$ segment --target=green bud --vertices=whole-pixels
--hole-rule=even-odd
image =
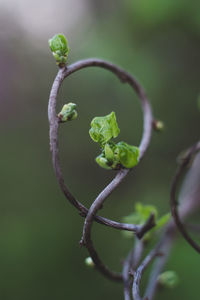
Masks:
[[[124,142],[119,142],[116,146],[114,153],[115,155],[115,159],[118,160],[119,160],[120,164],[124,166],[126,168],[131,168],[138,164],[139,160],[139,148],[134,146],[132,146]]]
[[[87,257],[85,260],[85,264],[89,267],[94,267],[94,263],[91,257]]]
[[[100,167],[107,169],[112,169],[110,165],[109,167],[109,161],[102,155],[104,154],[101,154],[97,157],[96,158],[97,165],[98,163]]]
[[[49,45],[53,55],[56,60],[57,64],[60,66],[64,66],[67,60],[68,55],[69,51],[68,45],[66,37],[62,34],[56,34],[53,38],[49,39]]]
[[[154,120],[153,122],[153,126],[154,130],[158,131],[159,132],[163,131],[164,129],[164,123],[162,121],[158,120]]]
[[[171,271],[166,271],[164,272],[158,276],[158,280],[157,278],[159,284],[165,287],[170,288],[174,288],[179,283],[179,279],[177,274],[175,273],[177,272]]]
[[[89,133],[91,137],[94,141],[99,143],[102,147],[109,141],[113,138],[117,137],[120,131],[116,120],[116,116],[114,112],[109,113],[111,114],[101,117],[96,117],[92,120],[91,124],[91,128],[89,131]]]
[[[67,103],[69,104],[65,104],[62,109],[60,113],[59,112],[58,117],[62,123],[63,122],[64,122],[76,119],[78,115],[76,109],[77,105],[73,103]]]

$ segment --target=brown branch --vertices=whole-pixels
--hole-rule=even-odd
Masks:
[[[147,221],[142,225],[141,226],[140,231],[139,229],[137,233],[136,231],[136,235],[138,239],[141,239],[144,235],[147,232],[151,229],[156,225],[155,220],[155,215],[152,213],[151,213]]]
[[[134,273],[134,278],[132,290],[133,299],[136,300],[142,300],[141,296],[140,295],[140,284],[143,272],[144,272],[147,267],[156,256],[157,255],[160,247],[160,243],[158,243],[158,244],[146,257]]]
[[[114,65],[103,61],[94,59],[90,59],[90,60],[79,62],[79,69],[84,68],[90,66],[98,66],[109,70],[119,77],[121,81],[130,84],[135,91],[138,95],[141,102],[144,117],[143,134],[139,147],[140,151],[140,155],[139,159],[141,160],[150,142],[151,135],[152,129],[152,125],[153,119],[150,105],[143,89],[136,80],[135,78],[125,71]],[[87,247],[90,253],[91,257],[97,252],[92,245],[91,235],[91,231],[92,223],[98,211],[102,206],[104,202],[107,198],[116,188],[122,181],[126,176],[130,170],[122,168],[117,174],[115,178],[111,182],[99,195],[95,200],[91,206],[85,220],[81,242],[83,244]],[[71,70],[66,71],[66,76],[72,72]],[[147,225],[146,230],[149,230],[153,222],[152,218],[152,222],[149,227],[149,229]],[[72,69],[77,69],[77,62]]]
[[[174,241],[177,227],[172,219],[169,224],[166,226],[166,230],[161,238],[159,246],[157,250],[161,255],[157,256],[156,260],[151,273],[149,277],[150,278],[147,286],[145,294],[144,299],[152,300],[155,294],[156,290],[158,284],[157,279],[158,276],[162,271],[169,255],[172,245]],[[198,183],[199,181],[199,168],[200,156],[198,161],[195,160],[190,170],[186,176],[186,179],[183,186],[182,185],[181,191],[180,198],[183,202],[180,208],[180,214],[181,218],[184,218],[193,212],[199,205],[198,197],[199,193],[199,185],[194,192],[194,181]],[[182,161],[181,165],[184,164],[185,168],[189,162],[191,158],[199,149],[200,143],[198,143],[189,149],[184,157],[184,161]],[[137,293],[135,299],[141,299],[139,292],[139,286],[141,278],[140,278],[139,282],[135,282],[135,289],[137,289]],[[192,189],[192,195],[191,192],[191,187]]]
[[[112,271],[103,263],[99,257],[97,252],[94,247],[92,241],[87,245],[87,249],[95,265],[95,268],[102,274],[109,279],[119,282],[123,281],[122,280],[122,275],[123,274]]]
[[[123,280],[124,286],[124,300],[131,300],[130,293],[131,280],[130,276],[130,272],[132,264],[133,252],[134,250],[132,249],[128,255],[125,261],[124,261],[122,273]]]
[[[59,120],[57,116],[56,109],[57,98],[59,90],[64,78],[68,76],[74,72],[79,70],[84,63],[85,67],[85,61],[82,61],[68,67],[60,68],[52,86],[49,101],[48,109],[48,113],[50,129],[50,149],[52,153],[52,160],[57,180],[63,193],[70,203],[79,210],[81,216],[85,217],[89,211],[83,204],[76,200],[64,182],[64,178],[61,169],[59,157],[58,138]],[[140,232],[141,226],[123,223],[121,223],[105,218],[99,216],[95,216],[95,221],[101,224],[121,230],[125,230],[135,232],[135,233]]]
[[[155,294],[157,287],[158,283],[157,279],[164,267],[168,258],[175,237],[176,229],[175,231],[175,226],[173,222],[171,222],[167,227],[167,229],[164,234],[162,238],[162,241],[160,245],[159,251],[161,255],[155,258],[155,262],[152,268],[152,272],[150,273],[149,280],[145,293],[145,295],[144,299],[152,300]]]
[[[59,121],[56,112],[56,100],[59,89],[64,79],[73,73],[79,70],[87,67],[96,66],[106,69],[114,73],[122,82],[126,82],[131,85],[138,95],[141,101],[144,114],[144,121],[143,136],[140,145],[140,159],[142,158],[149,144],[152,130],[152,114],[150,106],[142,88],[134,78],[125,71],[114,65],[108,62],[96,59],[87,59],[75,63],[68,67],[64,67],[60,69],[53,84],[50,95],[48,110],[50,129],[50,147],[52,155],[53,164],[57,179],[62,190],[67,199],[80,211],[81,215],[89,215],[87,209],[79,202],[73,196],[65,184],[59,160],[58,143],[58,133]],[[92,223],[93,219],[108,226],[114,227],[118,229],[130,230],[136,233],[140,231],[141,227],[138,230],[138,226],[132,225],[132,227],[128,224],[121,224],[101,217],[97,217],[92,213],[90,215],[89,228]],[[114,190],[128,173],[128,169],[121,169],[113,180],[103,192],[106,197]],[[107,267],[103,268],[99,258],[90,240],[90,243],[87,247],[93,259],[97,263],[104,274],[107,273]],[[153,222],[151,222],[150,227],[153,226]],[[85,238],[88,243],[89,239]],[[148,231],[148,228],[144,229]],[[86,223],[88,223],[88,219]]]
[[[178,168],[172,183],[171,190],[171,200],[170,202],[172,215],[177,226],[179,230],[182,234],[186,241],[199,253],[200,253],[200,246],[192,239],[187,230],[183,224],[180,218],[177,207],[178,206],[178,202],[176,200],[176,192],[179,180],[183,173],[186,167],[190,161],[192,156],[198,151],[200,150],[200,142],[198,142],[188,150],[184,158],[180,164]]]
[[[138,268],[134,273],[134,279],[133,283],[132,290],[133,299],[136,300],[152,300],[156,290],[157,286],[157,278],[164,266],[168,257],[170,249],[172,245],[174,239],[175,233],[175,226],[173,222],[170,222],[167,226],[165,231],[159,242],[156,245],[150,252],[143,261]],[[142,277],[143,273],[147,267],[152,261],[154,259],[156,259],[156,261],[151,274],[150,275],[150,279],[148,284],[147,287],[144,298],[143,299],[140,295],[140,284]]]
[[[133,257],[134,249],[128,257],[124,265],[123,274],[119,274],[111,271],[102,263],[93,245],[91,238],[91,227],[94,220],[107,226],[122,230],[132,231],[140,238],[149,230],[154,226],[154,215],[150,216],[148,222],[142,226],[135,225],[116,222],[96,215],[98,211],[106,199],[112,192],[122,181],[126,176],[130,170],[126,169],[119,170],[115,177],[111,182],[99,195],[94,202],[89,210],[73,196],[65,184],[59,160],[58,141],[59,120],[56,113],[56,101],[59,89],[64,79],[73,73],[87,67],[100,67],[108,70],[114,73],[122,82],[127,83],[133,88],[139,97],[142,106],[144,118],[143,133],[142,139],[140,145],[140,155],[139,159],[141,160],[150,142],[153,120],[151,108],[142,87],[139,84],[130,74],[118,67],[108,62],[97,59],[87,59],[74,63],[68,67],[64,66],[59,70],[52,87],[49,100],[48,112],[50,128],[50,147],[52,154],[53,165],[58,182],[62,191],[71,204],[77,208],[81,216],[86,217],[83,233],[82,243],[85,244],[98,270],[107,277],[118,281],[123,279],[125,287],[124,290],[126,300],[130,300],[130,281],[129,272],[131,265],[134,270]],[[153,259],[162,251],[162,256],[157,258],[145,295],[145,299],[152,300],[155,293],[157,285],[157,277],[161,271],[167,259],[174,237],[174,223],[171,222],[167,227],[167,229],[161,240],[143,261],[134,273],[133,290],[132,289],[134,300],[141,300],[139,288],[143,272]],[[178,169],[173,181],[171,191],[171,208],[175,223],[189,244],[198,252],[200,252],[200,247],[190,236],[181,221],[177,210],[176,191],[179,179],[183,173],[185,168],[193,155],[200,150],[200,142],[189,149],[184,159]],[[181,216],[188,213],[187,209],[189,206],[185,205],[185,211],[181,212]]]
[[[142,240],[136,239],[135,242],[135,244],[133,248],[130,252],[123,265],[123,269],[122,273],[124,285],[124,299],[127,300],[131,300],[130,290],[133,279],[133,273],[135,269],[139,263],[141,257],[143,252],[144,246],[144,244]]]

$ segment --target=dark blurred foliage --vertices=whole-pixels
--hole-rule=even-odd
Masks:
[[[67,202],[59,189],[52,169],[48,137],[47,106],[49,93],[57,68],[48,47],[47,40],[50,36],[37,39],[37,31],[32,38],[27,29],[21,25],[16,15],[1,10],[0,23],[1,28],[0,81],[0,99],[1,103],[0,118],[1,149],[0,254],[0,300],[47,299],[123,299],[122,286],[108,281],[96,272],[85,267],[84,260],[87,255],[86,250],[79,248],[83,220]],[[117,220],[133,211],[136,200],[156,205],[161,213],[169,211],[169,192],[171,180],[176,167],[176,158],[180,151],[197,141],[199,137],[199,112],[197,108],[197,100],[199,92],[200,64],[200,1],[172,0],[110,1],[84,0],[88,10],[87,20],[82,19],[71,32],[64,26],[62,32],[68,37],[71,50],[69,63],[81,58],[97,57],[112,61],[135,75],[145,88],[151,101],[155,116],[165,122],[165,131],[161,134],[154,133],[150,147],[144,159],[113,194],[105,204],[103,214]],[[114,175],[114,172],[101,169],[95,164],[94,159],[99,153],[98,146],[90,140],[88,133],[91,119],[95,116],[102,115],[115,111],[121,131],[119,139],[138,145],[142,131],[142,115],[137,98],[129,87],[121,84],[113,75],[104,70],[88,69],[75,74],[66,80],[60,92],[58,110],[65,103],[71,101],[77,103],[79,116],[77,120],[62,126],[60,133],[60,149],[64,174],[68,185],[78,199],[89,206],[95,197]],[[199,257],[181,238],[174,248],[166,268],[176,270],[180,277],[180,284],[175,290],[158,292],[157,299],[199,299]],[[95,224],[93,230],[94,241],[105,262],[115,269],[120,270],[122,261],[131,246],[131,241],[126,241],[119,232]],[[66,0],[66,17],[70,14]]]

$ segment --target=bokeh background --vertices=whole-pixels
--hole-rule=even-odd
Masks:
[[[60,191],[53,172],[49,150],[47,111],[48,98],[51,86],[57,71],[57,67],[48,46],[48,39],[60,31],[67,36],[70,47],[69,63],[82,58],[97,57],[112,61],[134,74],[143,85],[150,99],[156,117],[164,121],[165,127],[163,134],[153,134],[151,145],[143,161],[111,196],[104,207],[103,215],[118,220],[133,211],[135,202],[139,201],[156,205],[161,213],[169,211],[169,195],[170,183],[176,167],[176,158],[180,151],[197,141],[199,137],[199,112],[197,108],[197,100],[200,90],[199,84],[200,72],[200,1],[172,0],[163,1],[157,0],[56,0],[0,0],[0,123],[1,145],[0,175],[1,189],[0,214],[0,300],[89,299],[123,299],[122,286],[109,281],[93,270],[87,268],[84,263],[87,252],[79,247],[83,220],[69,204]],[[135,145],[139,143],[142,131],[142,115],[138,99],[128,85],[122,85],[112,74],[100,69],[87,69],[75,74],[66,80],[59,94],[59,109],[64,104],[71,101],[77,103],[79,116],[77,120],[61,127],[60,136],[60,147],[63,169],[68,186],[77,198],[88,206],[113,176],[114,172],[100,169],[93,160],[99,153],[98,146],[90,140],[88,132],[91,120],[94,116],[107,114],[115,110],[121,131],[119,139]],[[187,299],[198,300],[200,291],[199,280],[200,261],[198,256],[179,235],[166,268],[176,270],[180,278],[180,285],[174,290],[158,292],[156,299]],[[124,239],[121,233],[96,224],[93,227],[94,242],[105,262],[115,269],[120,271],[122,261],[131,247],[131,241]]]

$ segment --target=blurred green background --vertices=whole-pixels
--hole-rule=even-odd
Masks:
[[[176,158],[180,151],[197,141],[199,137],[199,113],[197,109],[197,100],[199,92],[200,64],[200,2],[181,0],[123,0],[70,0],[64,1],[0,0],[0,43],[1,47],[0,64],[0,99],[1,103],[0,116],[1,153],[0,250],[0,299],[4,300],[99,299],[123,299],[122,286],[109,281],[96,272],[85,267],[84,262],[87,252],[79,247],[83,220],[74,208],[69,205],[59,189],[53,172],[49,150],[47,111],[48,98],[51,86],[57,71],[56,65],[47,43],[48,39],[58,32],[62,32],[67,36],[70,48],[69,63],[88,57],[97,57],[114,62],[136,76],[143,85],[151,102],[155,116],[165,122],[165,130],[163,134],[154,133],[151,144],[146,156],[142,162],[110,197],[104,207],[103,215],[118,220],[133,211],[135,201],[140,201],[156,205],[161,213],[169,211],[169,195],[170,183],[176,167]],[[135,145],[139,143],[142,131],[142,113],[136,96],[127,85],[123,85],[111,74],[98,68],[83,70],[67,79],[59,94],[59,108],[68,101],[77,103],[79,116],[77,120],[63,126],[60,132],[60,147],[63,169],[68,186],[74,195],[88,207],[93,200],[114,175],[113,171],[100,169],[93,159],[99,154],[98,146],[90,140],[88,132],[91,120],[94,116],[107,114],[115,110],[121,131],[119,139]],[[180,285],[174,290],[159,292],[156,299],[167,299],[198,300],[200,291],[199,280],[200,261],[198,255],[179,237],[170,257],[167,268],[176,270],[180,277]],[[94,241],[99,252],[106,263],[117,270],[121,270],[121,263],[131,247],[131,242],[124,239],[120,232],[95,224],[93,228]]]

